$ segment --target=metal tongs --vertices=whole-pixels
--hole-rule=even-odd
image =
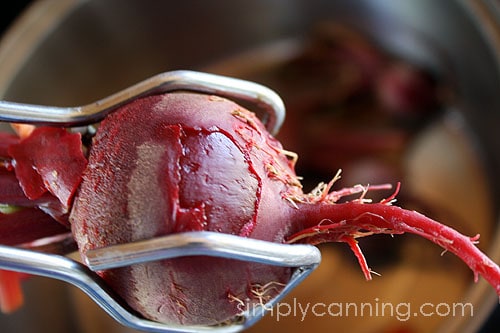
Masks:
[[[95,249],[88,252],[82,263],[68,257],[15,247],[0,245],[0,269],[15,271],[57,279],[71,284],[81,289],[114,319],[123,325],[134,329],[151,332],[239,332],[251,326],[261,319],[271,308],[310,274],[321,262],[321,254],[316,247],[309,245],[296,245],[280,244],[225,234],[210,232],[186,232],[152,239]],[[126,266],[146,262],[193,255],[220,257],[264,264],[295,268],[289,282],[277,296],[259,308],[243,313],[231,322],[213,326],[185,326],[160,323],[142,318],[127,306],[104,282],[95,272],[101,270]],[[270,132],[276,134],[284,120],[285,110],[282,100],[275,92],[264,86],[248,81],[205,73],[189,71],[173,71],[157,75],[101,100],[84,106],[72,107],[57,107],[23,104],[5,101],[0,101],[0,121],[52,125],[74,127],[95,123],[101,120],[120,106],[140,97],[155,94],[182,90],[213,94],[235,100],[250,103],[262,110],[261,118]]]
[[[110,96],[84,106],[68,107],[59,107],[17,103],[6,101],[0,101],[0,121],[20,123],[31,123],[72,127],[95,123],[103,119],[119,107],[135,99],[149,95],[178,91],[191,91],[212,94],[238,101],[248,102],[258,109],[262,109],[264,113],[260,115],[268,130],[273,134],[277,133],[285,118],[285,108],[282,100],[274,91],[262,85],[249,81],[213,74],[184,70],[180,70],[162,73],[147,79]]]

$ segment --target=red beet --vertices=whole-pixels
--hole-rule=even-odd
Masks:
[[[370,279],[370,271],[357,245],[356,238],[375,233],[395,234],[409,232],[423,236],[462,258],[476,274],[486,278],[500,295],[500,268],[475,247],[476,237],[470,238],[419,214],[392,206],[392,197],[379,203],[370,204],[365,199],[362,187],[331,192],[332,182],[320,186],[309,194],[304,194],[299,180],[294,171],[296,156],[284,150],[279,142],[270,135],[254,114],[231,102],[217,97],[183,93],[147,97],[128,104],[102,122],[90,152],[89,161],[70,216],[73,233],[83,255],[90,249],[178,232],[208,230],[282,243],[304,242],[313,244],[336,241],[345,242],[354,250],[366,276]],[[290,277],[291,269],[206,257],[189,257],[137,265],[100,272],[102,277],[135,309],[148,318],[162,322],[188,324],[214,324],[231,319],[241,311],[243,304],[260,303],[274,296]],[[357,190],[361,191],[360,198],[346,203],[338,203],[339,199]]]
[[[435,109],[437,102],[437,91],[436,86],[429,74],[422,70],[406,63],[393,63],[380,73],[375,85],[375,91],[384,110],[395,115],[406,116],[413,116],[427,113]]]

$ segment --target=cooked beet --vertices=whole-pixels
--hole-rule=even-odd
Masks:
[[[218,97],[186,93],[177,93],[146,97],[126,105],[102,122],[90,152],[89,161],[70,216],[74,236],[83,255],[90,249],[185,231],[215,231],[281,243],[304,242],[314,244],[337,241],[346,242],[355,253],[368,280],[371,273],[357,244],[356,238],[375,233],[414,233],[429,239],[463,259],[475,273],[484,276],[500,294],[500,268],[475,247],[476,237],[469,238],[420,214],[392,206],[392,197],[374,205],[364,200],[364,189],[359,187],[331,192],[332,182],[320,186],[309,194],[304,194],[299,180],[294,171],[295,156],[283,149],[280,143],[269,134],[255,115],[232,102]],[[291,269],[208,257],[186,257],[104,271],[99,274],[134,308],[148,318],[162,322],[186,324],[216,324],[230,319],[242,311],[242,305],[264,302],[277,294],[290,277]],[[348,203],[338,203],[339,198],[359,191],[361,196]]]

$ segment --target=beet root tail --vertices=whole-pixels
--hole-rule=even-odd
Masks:
[[[318,202],[314,203],[301,203],[296,211],[300,231],[287,238],[287,243],[302,243],[317,244],[329,242],[346,242],[355,254],[366,278],[371,279],[371,272],[356,242],[356,238],[362,237],[374,234],[393,234],[412,233],[427,239],[440,246],[444,249],[454,254],[467,264],[473,272],[477,282],[479,274],[492,285],[500,297],[500,267],[484,254],[477,246],[479,235],[469,237],[448,226],[442,224],[417,212],[403,209],[386,203],[362,203],[358,202],[336,203]]]

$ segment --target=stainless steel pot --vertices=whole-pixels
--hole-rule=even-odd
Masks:
[[[500,141],[497,136],[500,118],[500,6],[493,0],[421,1],[403,0],[336,0],[255,0],[177,1],[101,0],[40,0],[33,3],[4,36],[0,44],[0,97],[14,101],[68,106],[89,103],[154,74],[172,69],[212,69],[231,74],[231,68],[212,66],[239,54],[281,41],[300,38],[318,21],[342,21],[367,33],[391,52],[434,69],[453,86],[455,107],[465,123],[469,142],[481,165],[482,176],[486,181],[483,196],[487,202],[476,202],[472,196],[468,204],[481,205],[486,212],[469,223],[485,226],[485,251],[499,263],[500,259],[500,229],[498,223],[500,208]],[[83,302],[75,293],[59,283],[39,279],[27,283],[26,307],[14,315],[0,317],[1,332],[77,332],[96,331],[95,321],[100,311]],[[461,289],[459,298],[474,303],[474,317],[441,318],[432,330],[442,332],[475,331],[499,299],[483,282]],[[101,330],[126,331],[103,319],[99,319]],[[368,322],[359,331],[372,332],[376,322],[363,318],[355,319]],[[329,328],[341,326],[341,319],[329,321]],[[466,193],[470,189],[465,181],[457,190]],[[285,325],[271,326],[276,330]],[[310,293],[305,285],[304,293]]]

